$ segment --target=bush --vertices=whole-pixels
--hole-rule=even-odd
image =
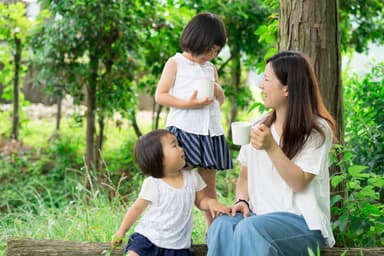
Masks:
[[[371,71],[362,78],[354,74],[344,80],[345,88],[344,98],[345,120],[345,147],[338,148],[343,154],[343,160],[338,164],[346,167],[346,173],[335,174],[331,179],[332,186],[336,187],[342,181],[345,185],[345,196],[338,195],[332,196],[331,205],[341,201],[342,208],[332,207],[332,213],[338,218],[334,223],[334,231],[337,243],[341,246],[354,247],[383,246],[384,242],[384,175],[384,101],[384,65],[382,63],[373,67]]]
[[[366,247],[384,245],[384,206],[380,201],[380,195],[379,191],[384,187],[384,174],[379,175],[368,171],[366,166],[353,165],[348,167],[346,173],[335,175],[331,178],[331,183],[334,188],[342,182],[345,182],[347,194],[345,198],[340,195],[336,195],[332,197],[331,204],[332,205],[341,200],[343,207],[341,208],[332,207],[332,212],[338,217],[333,226],[335,237],[338,245],[346,247]],[[351,154],[346,152],[345,155],[350,156]]]
[[[350,78],[345,81],[345,97],[344,101],[345,117],[345,143],[351,150],[353,154],[351,161],[355,164],[368,166],[371,171],[380,174],[384,172],[384,63],[380,63],[373,67],[370,73],[366,74],[362,79],[355,73]]]

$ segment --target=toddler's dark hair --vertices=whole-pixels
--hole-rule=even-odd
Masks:
[[[163,149],[161,141],[162,137],[168,134],[173,134],[168,131],[163,129],[161,129],[152,131],[141,137],[140,137],[135,146],[134,153],[135,159],[139,167],[145,175],[148,175],[157,178],[161,178],[164,176],[163,167]]]
[[[224,23],[220,17],[214,14],[207,12],[202,12],[193,17],[186,26],[182,34],[180,42],[180,46],[183,51],[189,52],[193,55],[198,55],[202,54],[213,47],[215,45],[219,46],[220,48],[224,47],[227,38],[226,31]]]

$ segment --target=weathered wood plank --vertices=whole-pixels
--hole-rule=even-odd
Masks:
[[[50,240],[38,240],[26,238],[20,238],[10,237],[7,242],[7,256],[65,256],[72,255],[70,256],[101,255],[109,255],[113,256],[122,255],[123,247],[112,249],[109,243],[103,242],[82,242],[72,241]],[[341,256],[339,255],[348,256],[384,256],[384,247],[379,247],[377,248],[335,248],[322,250],[321,255],[324,256]],[[201,256],[206,255],[207,249],[206,245],[201,244],[197,245],[193,245],[191,249],[193,256]]]

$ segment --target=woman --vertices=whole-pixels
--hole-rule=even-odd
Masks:
[[[334,120],[324,106],[313,69],[308,60],[299,52],[283,51],[268,59],[263,80],[260,86],[264,99],[264,106],[271,109],[271,112],[255,121],[250,136],[250,143],[241,148],[238,158],[241,166],[236,191],[237,200],[232,209],[232,216],[221,216],[212,223],[207,235],[208,255],[308,255],[308,248],[315,252],[326,245],[332,247],[335,243],[330,223],[330,197],[328,164],[330,148],[336,133]]]

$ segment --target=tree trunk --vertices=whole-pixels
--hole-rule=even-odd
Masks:
[[[332,0],[315,1],[315,0],[306,1],[302,0],[280,0],[279,43],[278,50],[298,50],[309,56],[312,60],[319,83],[320,90],[324,100],[325,105],[337,122],[339,142],[343,142],[344,127],[343,118],[343,98],[341,80],[341,64],[340,49],[338,31],[338,1]]]
[[[56,122],[56,131],[59,131],[60,129],[60,125],[62,110],[62,97],[60,94],[57,98],[57,105]]]
[[[18,140],[19,126],[19,81],[20,75],[19,70],[20,72],[21,56],[21,41],[16,34],[14,38],[15,42],[15,47],[16,49],[14,57],[15,66],[14,69],[14,76],[13,97],[13,111],[12,124],[11,139]]]
[[[96,144],[96,168],[97,170],[101,170],[101,166],[102,150],[104,135],[104,129],[105,127],[104,118],[103,116],[98,118],[99,133],[97,137]]]
[[[86,91],[87,95],[86,100],[87,107],[86,118],[87,123],[86,130],[86,151],[85,160],[86,168],[90,170],[95,167],[95,146],[94,148],[95,140],[95,124],[96,102],[96,97],[97,79],[99,59],[96,54],[90,56],[90,61],[89,66],[90,72],[90,76],[89,80],[86,85]]]
[[[131,118],[132,125],[136,135],[139,139],[140,136],[142,136],[142,132],[141,132],[139,127],[137,123],[136,116],[136,111],[133,111]]]
[[[344,144],[343,94],[341,80],[341,67],[340,46],[338,32],[338,0],[324,0],[320,1],[312,0],[307,1],[301,0],[280,0],[280,7],[279,34],[279,42],[278,46],[279,50],[297,50],[302,52],[310,57],[318,80],[321,93],[326,107],[336,120],[338,132],[337,136],[340,144]],[[345,184],[341,183],[339,186],[332,190],[332,194],[339,194],[344,197],[347,196],[344,188]],[[330,174],[344,172],[343,167],[334,164],[330,170]],[[342,152],[336,152],[337,163],[343,158]],[[342,207],[341,201],[337,206]],[[332,216],[333,220],[336,217]]]
[[[163,106],[158,104],[153,104],[154,118],[154,125],[151,127],[154,129],[158,129],[159,127],[160,116],[163,109]]]
[[[236,120],[238,113],[238,107],[236,102],[236,98],[238,95],[241,79],[241,67],[240,56],[240,52],[237,51],[237,49],[231,49],[232,55],[232,60],[233,62],[231,68],[232,81],[232,85],[234,88],[233,90],[234,94],[230,97],[229,98],[230,104],[231,110],[230,108],[229,124],[230,124]],[[232,126],[228,125],[228,129],[227,138],[231,138],[232,130],[231,132],[231,127]]]

